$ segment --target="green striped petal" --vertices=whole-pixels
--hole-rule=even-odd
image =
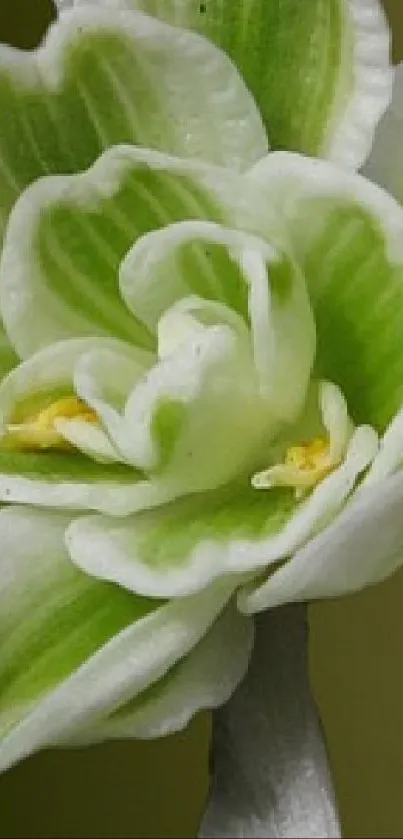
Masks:
[[[253,168],[248,176],[251,188],[244,201],[244,225],[272,241],[277,239],[292,251],[304,274],[315,318],[317,333],[317,376],[335,382],[345,395],[350,412],[356,423],[368,423],[383,431],[403,403],[403,360],[402,339],[403,303],[403,210],[387,193],[359,176],[345,173],[331,164],[281,152],[272,154]]]
[[[377,129],[370,155],[363,170],[366,177],[384,187],[403,204],[403,157],[402,153],[403,137],[403,63],[396,68],[394,83],[392,101]]]
[[[324,156],[344,166],[358,168],[370,150],[374,128],[390,99],[392,76],[389,55],[389,34],[384,14],[379,0],[302,0],[210,0],[101,0],[105,5],[116,8],[129,7],[143,10],[163,20],[200,31],[227,52],[239,69],[261,110],[272,147],[300,151],[312,155]]]
[[[147,150],[126,146],[119,146],[108,151],[85,173],[70,177],[56,176],[40,180],[25,191],[13,210],[7,231],[0,268],[0,305],[8,335],[21,357],[26,357],[46,345],[66,338],[91,335],[112,336],[147,347],[152,347],[155,340],[146,327],[129,310],[120,297],[118,279],[120,262],[134,242],[144,234],[183,219],[207,219],[220,221],[226,218],[242,182],[233,173],[196,162],[188,162]]]
[[[241,169],[262,156],[267,150],[266,135],[255,103],[235,68],[226,56],[209,42],[190,32],[183,32],[135,11],[89,7],[69,11],[59,16],[41,47],[29,53],[2,46],[0,53],[0,105],[3,116],[0,133],[0,232],[4,227],[10,209],[23,188],[40,176],[51,173],[73,173],[88,167],[106,148],[124,142],[155,148],[189,157],[195,157]]]
[[[222,705],[228,700],[244,676],[248,666],[254,638],[253,620],[242,617],[232,601],[209,632],[194,649],[160,680],[130,702],[122,706],[98,726],[89,727],[75,735],[74,743],[90,743],[113,739],[131,738],[144,739],[166,736],[183,729],[197,712],[203,709],[213,709]]]
[[[112,581],[138,593],[159,597],[172,596],[186,597],[208,586],[214,581],[235,575],[241,583],[243,578],[262,572],[267,567],[290,556],[314,534],[329,523],[340,510],[356,484],[358,476],[367,469],[377,451],[377,438],[372,429],[362,427],[357,429],[350,443],[344,463],[318,485],[307,499],[298,503],[292,490],[282,489],[260,492],[245,486],[227,488],[218,492],[190,497],[159,509],[145,512],[118,522],[107,517],[91,516],[73,522],[66,535],[66,541],[72,560],[87,573],[101,579]]]
[[[34,750],[73,737],[76,730],[102,721],[105,716],[143,692],[164,675],[199,642],[227,602],[232,590],[228,583],[210,590],[199,597],[168,604],[135,597],[111,585],[97,583],[77,571],[68,560],[63,547],[63,535],[68,519],[63,515],[13,508],[0,511],[1,544],[0,625],[2,653],[0,667],[0,768],[4,769]]]

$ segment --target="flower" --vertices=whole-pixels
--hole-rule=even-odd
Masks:
[[[270,101],[278,107],[272,138],[274,144],[327,154],[331,161],[316,160],[291,151],[268,151],[266,128],[250,92],[230,59],[207,39],[113,2],[100,9],[86,3],[61,15],[44,46],[31,56],[4,50],[0,70],[1,129],[0,133],[1,213],[0,310],[4,325],[0,395],[0,634],[0,765],[3,769],[37,748],[56,743],[161,735],[184,726],[195,710],[224,703],[245,673],[253,641],[252,613],[290,601],[349,592],[389,575],[400,562],[403,441],[402,434],[403,210],[391,196],[349,170],[362,161],[380,111],[386,106],[391,75],[385,56],[385,32],[374,2],[343,5],[344,37],[320,15],[309,17],[310,33],[319,46],[325,29],[340,61],[331,61],[329,88],[319,90],[305,147],[301,137],[316,51],[309,52],[296,88],[292,61],[277,90],[270,66],[270,82],[255,91],[267,123]],[[374,27],[375,66],[367,69],[357,45],[368,22]],[[246,79],[251,71],[245,49],[238,59]],[[288,29],[277,21],[277,47]],[[288,46],[298,48],[294,28]]]

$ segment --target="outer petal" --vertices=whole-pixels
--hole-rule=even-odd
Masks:
[[[299,551],[257,588],[246,587],[238,596],[238,603],[242,612],[250,614],[291,601],[312,600],[318,598],[339,596],[359,590],[365,586],[384,580],[401,565],[403,560],[403,520],[402,513],[403,491],[403,474],[401,473],[387,479],[377,486],[362,490],[338,517],[334,523]]]
[[[108,8],[138,8],[169,22],[192,28],[206,35],[228,52],[242,73],[262,112],[273,147],[291,149],[327,157],[344,166],[358,168],[369,151],[374,128],[390,99],[393,74],[389,62],[389,32],[379,0],[302,0],[286,0],[279,4],[278,0],[250,0],[236,3],[232,0],[207,0],[206,4],[189,0],[100,0]],[[75,6],[87,5],[95,0],[76,0]]]
[[[8,334],[21,357],[26,357],[47,344],[73,336],[110,335],[150,347],[153,339],[149,332],[125,306],[119,295],[118,274],[120,261],[139,236],[178,220],[200,218],[220,221],[228,216],[242,182],[233,173],[196,162],[188,162],[140,148],[123,146],[108,150],[88,172],[71,177],[59,176],[39,180],[26,191],[14,208],[7,232],[0,268],[0,304]]]
[[[89,166],[106,147],[125,142],[152,147],[189,157],[196,157],[237,168],[244,168],[267,151],[266,135],[256,105],[231,61],[210,43],[193,33],[181,31],[134,11],[101,9],[99,5],[65,12],[52,27],[43,46],[29,54],[4,46],[0,53],[0,103],[3,116],[0,135],[0,174],[2,186],[0,202],[0,232],[4,226],[10,208],[23,188],[41,175],[60,172],[77,172]]]
[[[274,153],[256,165],[248,176],[252,192],[245,191],[244,224],[270,241],[287,241],[304,273],[315,317],[317,332],[317,374],[339,385],[345,396],[353,418],[357,423],[368,422],[383,430],[401,406],[403,399],[403,359],[402,344],[403,302],[403,210],[387,193],[359,176],[343,172],[332,164],[285,153]]]
[[[403,63],[396,67],[392,101],[377,129],[372,150],[363,170],[366,177],[383,186],[403,204],[403,157],[402,153],[403,139]]]
[[[165,605],[128,595],[116,587],[94,582],[74,569],[63,550],[63,532],[67,522],[66,517],[15,508],[0,511],[0,524],[2,539],[0,602],[0,628],[2,636],[2,655],[0,669],[0,727],[2,738],[0,749],[0,768],[5,768],[33,750],[74,735],[75,730],[96,722],[146,689],[169,670],[201,639],[229,598],[232,588],[227,584],[210,590],[200,597]]]
[[[245,674],[249,661],[254,639],[254,622],[240,615],[232,602],[196,647],[157,683],[122,707],[97,727],[89,727],[74,737],[74,742],[87,743],[101,740],[133,737],[143,739],[165,736],[184,728],[195,713],[202,709],[212,709],[224,704],[229,698]]]

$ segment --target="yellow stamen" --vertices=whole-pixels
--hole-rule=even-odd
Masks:
[[[308,443],[291,446],[287,450],[283,462],[274,465],[263,471],[252,476],[252,486],[257,489],[269,489],[277,486],[290,487],[294,489],[297,497],[302,496],[317,484],[338,466],[340,461],[331,454],[330,442],[323,438],[316,438]]]
[[[314,440],[306,444],[296,446],[292,446],[287,450],[285,458],[285,464],[303,472],[314,472],[318,481],[327,474],[334,468],[335,464],[331,462],[329,443],[323,438],[315,438]]]
[[[11,423],[7,426],[7,432],[2,441],[2,446],[16,450],[28,450],[32,451],[53,449],[58,450],[70,450],[71,446],[58,431],[54,424],[58,419],[73,420],[78,420],[89,423],[97,423],[96,414],[83,402],[74,396],[59,399],[34,415],[26,417],[21,422]]]

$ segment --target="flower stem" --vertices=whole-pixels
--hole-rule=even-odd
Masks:
[[[199,833],[199,839],[213,839],[217,837],[308,837],[340,837],[340,829],[321,726],[309,685],[307,607],[299,604],[269,611],[258,616],[256,623],[256,644],[247,677],[228,704],[214,713],[212,754],[214,764],[211,794]]]

